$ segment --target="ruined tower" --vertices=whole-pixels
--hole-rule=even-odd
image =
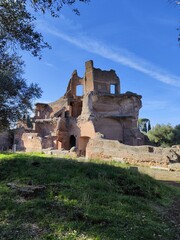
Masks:
[[[37,103],[33,120],[34,127],[32,131],[24,131],[21,141],[18,142],[18,138],[16,139],[18,147],[27,151],[40,151],[47,148],[56,149],[64,149],[68,150],[74,146],[76,148],[78,155],[86,155],[86,150],[89,140],[98,137],[111,140],[116,140],[124,144],[131,145],[139,145],[140,133],[137,127],[137,123],[139,111],[142,105],[141,100],[141,96],[131,92],[121,93],[120,90],[120,80],[115,71],[113,70],[102,70],[94,67],[92,60],[85,62],[85,72],[84,77],[79,77],[76,70],[73,72],[68,85],[67,90],[63,97],[54,102],[47,104],[41,103]],[[80,87],[83,89],[80,95],[78,89]]]

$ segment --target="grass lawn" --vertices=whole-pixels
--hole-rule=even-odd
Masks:
[[[168,209],[174,198],[178,198],[180,194],[178,189],[163,184],[147,176],[119,164],[115,163],[106,163],[95,161],[86,162],[70,159],[54,158],[49,156],[37,154],[0,154],[0,240],[25,240],[27,239],[50,240],[138,240],[142,239],[147,240],[156,239],[171,240],[180,239],[180,233],[173,220],[168,217]]]

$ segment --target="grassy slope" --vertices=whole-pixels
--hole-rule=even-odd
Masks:
[[[111,164],[105,164],[94,162],[80,162],[76,160],[58,159],[53,158],[42,155],[19,154],[15,155],[11,154],[0,155],[0,239],[5,240],[47,239],[52,240],[65,239],[72,240],[103,239],[107,240],[126,239],[130,240],[149,239],[147,240],[155,239],[172,240],[176,239],[175,234],[175,229],[170,221],[165,220],[165,207],[177,193],[177,190],[161,184],[147,176],[141,174],[132,170]],[[7,186],[7,183],[15,183],[19,186],[24,185],[25,187],[30,180],[35,185],[45,185],[47,189],[36,194],[24,194]]]

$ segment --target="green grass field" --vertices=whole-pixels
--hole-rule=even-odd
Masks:
[[[148,240],[154,239],[175,240],[180,234],[174,223],[167,216],[167,210],[172,203],[173,199],[179,195],[178,189],[163,184],[153,179],[134,170],[116,163],[106,163],[95,161],[86,162],[70,159],[54,158],[49,156],[37,154],[0,154],[0,240],[24,240],[28,239],[49,240],[135,240],[145,239]]]

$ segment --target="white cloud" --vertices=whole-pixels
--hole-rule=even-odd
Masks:
[[[41,98],[39,99],[36,101],[35,101],[34,105],[37,103],[41,103],[48,104],[54,101],[51,99],[47,99]]]
[[[71,30],[75,30],[78,31],[76,30],[80,31],[82,28],[83,27],[79,24],[78,24],[74,21],[66,17],[65,15],[61,14],[59,18],[60,20],[61,21],[62,21],[64,26]]]
[[[166,101],[154,100],[150,100],[148,101],[144,101],[143,104],[143,109],[146,110],[163,110],[168,108],[169,106],[168,102]]]
[[[169,73],[166,71],[158,67],[139,57],[125,49],[116,49],[111,46],[107,46],[102,42],[89,38],[89,37],[82,34],[74,33],[73,31],[73,36],[69,35],[51,27],[50,27],[43,25],[43,30],[50,34],[51,34],[68,42],[82,49],[87,51],[98,55],[115,62],[129,67],[145,74],[159,81],[176,87],[180,87],[180,77]]]
[[[44,62],[45,65],[52,68],[54,67],[54,65],[50,63],[46,62]]]

